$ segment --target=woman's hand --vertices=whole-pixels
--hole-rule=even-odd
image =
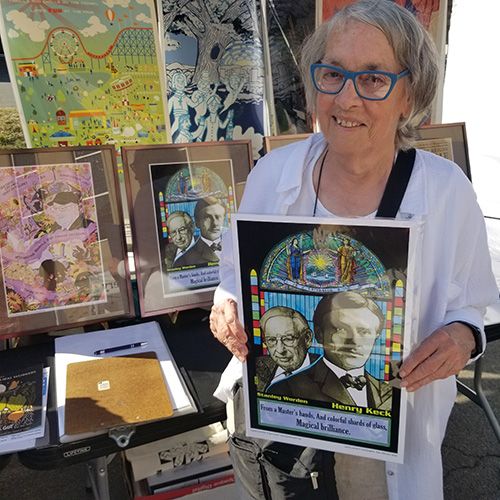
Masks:
[[[247,339],[246,333],[241,323],[238,318],[236,301],[227,298],[225,301],[217,305],[213,305],[210,316],[210,328],[215,338],[216,338],[241,361],[244,362],[245,358],[248,353],[248,349],[246,345]]]
[[[412,392],[437,379],[443,379],[456,374],[466,365],[475,347],[475,340],[470,328],[463,324],[455,322],[437,329],[416,348],[407,358],[402,365],[399,374],[402,378],[401,386]]]

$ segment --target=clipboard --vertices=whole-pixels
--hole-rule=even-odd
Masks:
[[[155,352],[145,352],[138,354],[111,357],[67,364],[66,381],[65,422],[65,432],[70,435],[100,431],[123,425],[139,424],[166,418],[173,414],[173,410],[160,363]]]

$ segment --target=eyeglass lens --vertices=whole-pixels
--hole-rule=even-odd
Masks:
[[[293,347],[297,344],[299,337],[292,335],[285,335],[287,336],[275,337],[266,337],[265,341],[267,346],[273,348],[277,345],[280,340],[284,346],[289,347]]]
[[[182,226],[176,230],[170,231],[170,234],[172,237],[178,235],[185,235],[187,231],[187,227],[186,226]]]

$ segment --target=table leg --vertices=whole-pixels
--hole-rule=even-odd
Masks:
[[[106,457],[99,457],[88,462],[87,465],[88,478],[89,478],[91,487],[95,500],[110,500],[109,484],[108,480],[107,463]]]

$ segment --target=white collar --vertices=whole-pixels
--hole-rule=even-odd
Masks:
[[[200,239],[209,247],[211,247],[213,243],[214,244],[221,244],[221,238],[219,237],[218,239],[214,240],[209,240],[200,235]]]
[[[360,376],[365,374],[364,366],[350,370],[348,371],[334,364],[328,360],[323,356],[323,361],[330,370],[334,372],[337,377],[340,378],[347,374],[349,374],[354,377]]]

